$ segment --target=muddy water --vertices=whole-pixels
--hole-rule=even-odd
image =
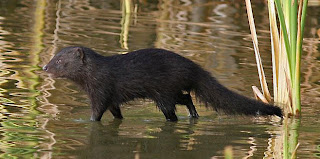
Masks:
[[[122,108],[125,119],[121,121],[113,120],[110,113],[106,113],[100,123],[88,122],[90,112],[87,96],[76,86],[65,79],[52,79],[40,69],[61,48],[72,45],[81,45],[90,47],[104,55],[122,54],[137,49],[154,47],[172,50],[198,63],[213,74],[218,80],[229,88],[247,96],[252,96],[251,85],[259,85],[244,3],[240,1],[229,2],[225,1],[196,0],[178,1],[170,0],[150,1],[140,1],[137,6],[137,14],[122,15],[121,6],[118,0],[100,1],[96,0],[62,1],[2,0],[0,4],[0,109],[0,158],[151,158],[222,158],[225,146],[231,145],[236,158],[276,158],[282,152],[283,138],[288,133],[292,142],[300,142],[297,152],[298,158],[315,158],[320,157],[319,84],[319,25],[320,8],[316,1],[310,4],[305,32],[305,42],[302,60],[302,93],[303,115],[301,119],[289,119],[286,123],[272,118],[259,118],[222,115],[207,109],[200,103],[195,104],[201,117],[195,121],[190,121],[184,106],[178,107],[179,123],[168,123],[152,101],[135,101],[125,105]],[[267,8],[263,2],[253,4],[260,47],[270,87],[272,82],[269,29]]]

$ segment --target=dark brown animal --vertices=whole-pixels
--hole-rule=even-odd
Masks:
[[[89,48],[81,47],[67,47],[58,52],[43,69],[54,76],[66,78],[76,83],[86,91],[90,99],[92,112],[91,120],[95,121],[99,121],[106,110],[110,110],[115,118],[123,119],[120,109],[120,105],[137,98],[146,98],[154,100],[158,107],[163,113],[168,121],[177,121],[177,117],[175,113],[176,108],[176,104],[186,105],[192,118],[198,118],[199,116],[193,104],[190,94],[191,90],[195,92],[196,97],[209,106],[218,111],[222,111],[228,114],[259,115],[273,115],[282,116],[282,112],[280,108],[254,100],[238,94],[228,89],[222,85],[206,71],[192,61],[177,54],[163,49],[144,49],[121,55],[110,56],[106,57],[98,54]]]

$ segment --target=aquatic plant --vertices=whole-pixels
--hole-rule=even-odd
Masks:
[[[297,132],[290,132],[288,126],[294,126],[296,131],[298,126],[294,122],[288,123],[288,116],[294,115],[295,116],[299,116],[301,111],[300,82],[300,66],[305,19],[308,0],[300,0],[298,5],[298,0],[268,0],[269,17],[270,25],[270,30],[272,53],[273,83],[274,97],[274,102],[278,105],[282,105],[284,109],[285,117],[283,121],[283,140],[279,142],[283,144],[282,148],[283,150],[278,157],[287,158],[295,158],[298,146],[299,146]],[[258,43],[250,0],[246,0],[247,11],[254,48],[263,95],[256,86],[252,86],[256,97],[264,102],[270,102],[271,96],[270,96],[264,74],[258,47]],[[280,26],[280,31],[278,28],[276,10],[277,8],[278,19]]]
[[[273,83],[274,97],[274,102],[278,105],[283,105],[285,115],[292,115],[299,116],[301,111],[300,82],[300,66],[305,19],[308,0],[300,0],[298,5],[298,0],[286,0],[282,1],[278,0],[268,0],[269,17],[270,25],[270,30],[272,53]],[[260,81],[263,94],[253,85],[255,96],[265,102],[270,102],[271,98],[265,78],[258,47],[258,42],[255,28],[250,0],[246,0],[247,11],[256,58]],[[279,20],[280,28],[279,30],[277,21],[278,22]],[[278,21],[277,20],[276,12],[278,14]]]

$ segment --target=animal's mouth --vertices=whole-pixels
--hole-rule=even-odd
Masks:
[[[62,75],[56,74],[48,72],[47,72],[50,78],[61,79],[62,78],[66,78]]]
[[[55,73],[50,72],[50,70],[46,64],[44,67],[43,65],[43,70],[48,73],[49,77],[52,78],[64,78],[62,76]]]
[[[49,77],[54,78],[58,78],[60,77],[56,75],[51,73],[48,73]]]

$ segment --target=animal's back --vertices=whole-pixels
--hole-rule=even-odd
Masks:
[[[173,96],[177,94],[181,93],[182,90],[189,91],[193,88],[193,86],[196,82],[199,72],[203,71],[199,66],[190,60],[183,57],[179,55],[169,51],[161,49],[144,49],[136,51],[126,54],[113,56],[111,62],[108,67],[112,69],[111,71],[116,81],[116,90],[123,95],[124,94],[129,99],[139,97],[146,98],[144,97],[154,98],[158,95]]]

